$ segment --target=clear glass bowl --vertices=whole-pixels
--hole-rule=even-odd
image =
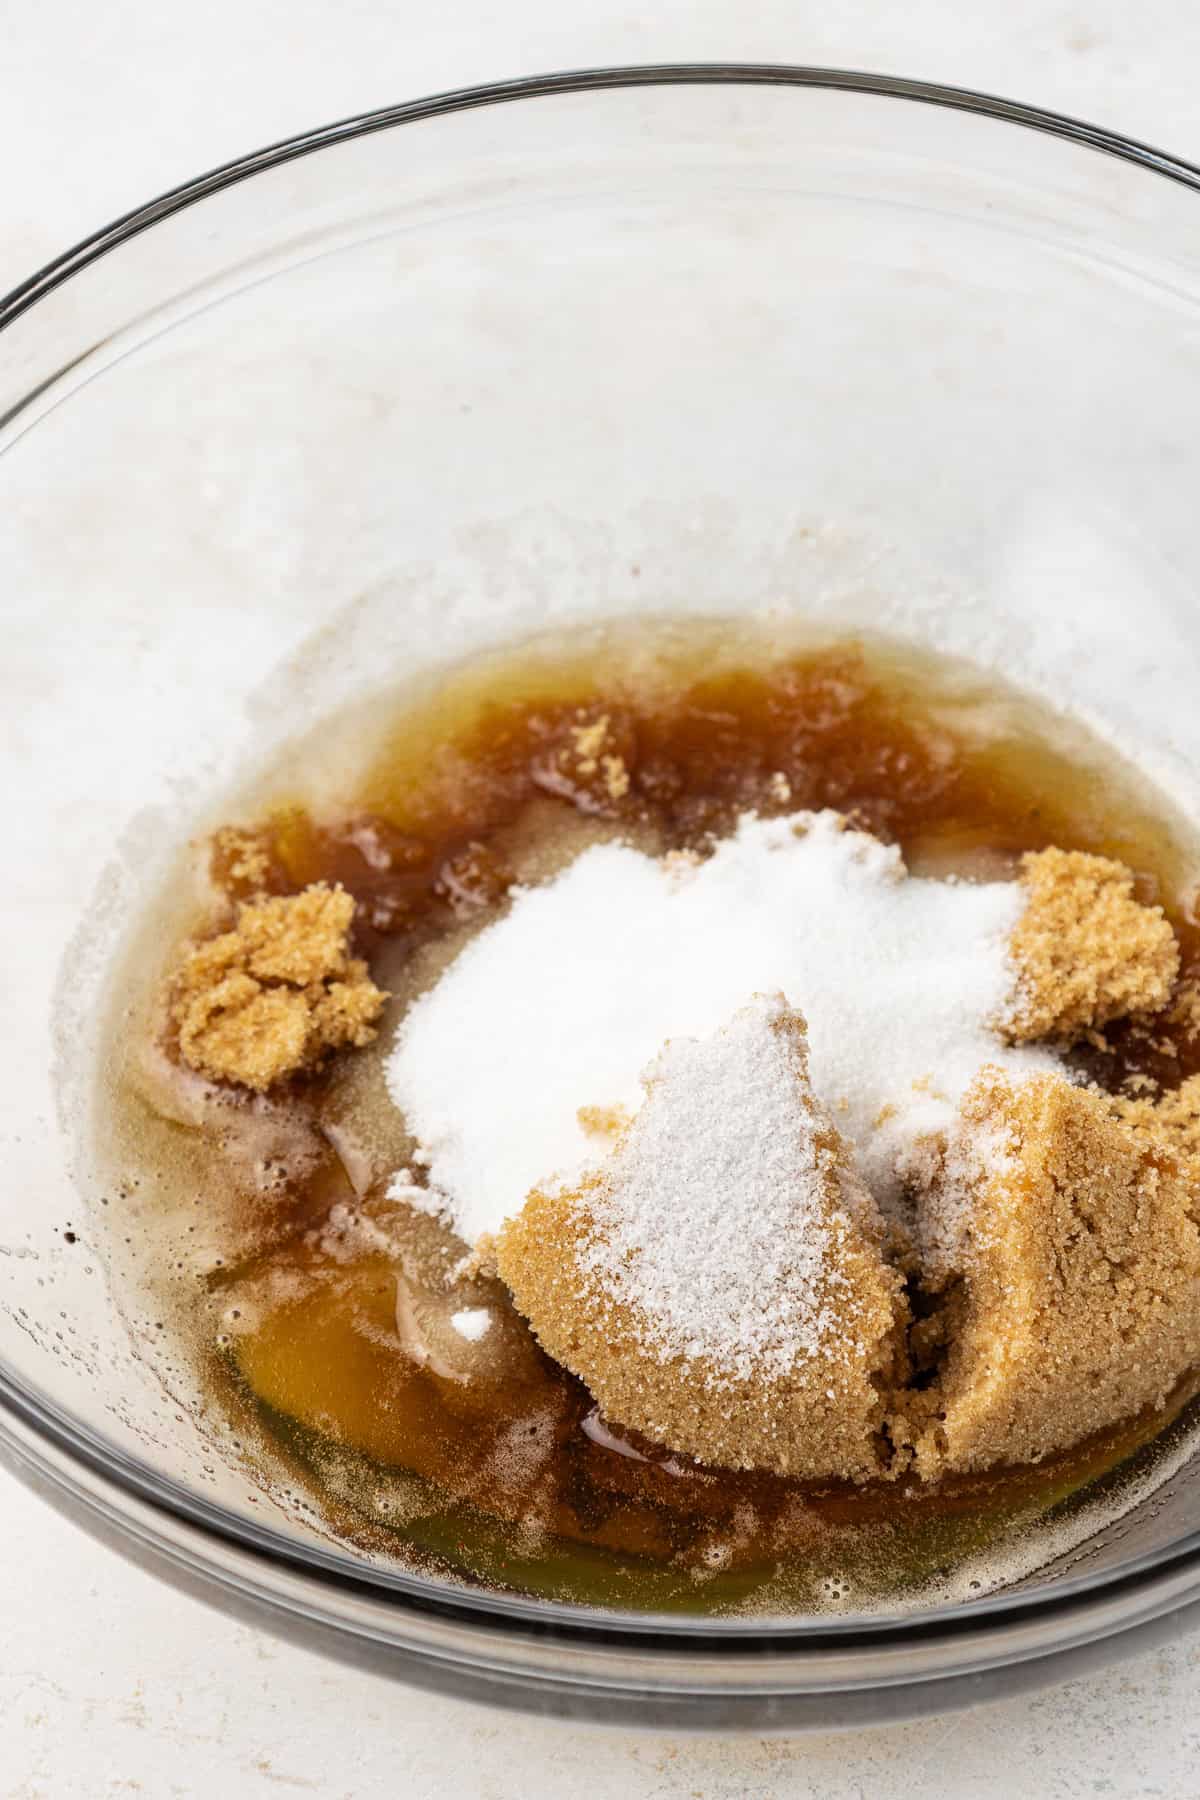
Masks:
[[[1123,1519],[1001,1593],[912,1615],[704,1622],[569,1609],[420,1579],[333,1545],[211,1448],[186,1369],[129,1335],[107,1270],[113,1217],[87,1163],[86,1094],[103,974],[139,901],[239,758],[372,683],[413,675],[544,626],[644,610],[699,615],[766,609],[963,648],[1137,746],[1144,765],[1196,816],[1199,679],[1200,173],[1090,127],[982,96],[836,71],[749,67],[616,70],[504,84],[386,110],[274,147],[157,200],[58,260],[0,303],[0,583],[7,629],[2,751],[8,826],[3,908],[5,1181],[0,1199],[0,1447],[7,1463],[94,1531],[174,1581],[272,1628],[431,1687],[578,1717],[755,1731],[909,1716],[1032,1684],[1182,1628],[1200,1605],[1199,1465],[1187,1460]]]

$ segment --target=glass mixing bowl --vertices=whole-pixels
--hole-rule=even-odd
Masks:
[[[1036,1683],[1181,1629],[1200,1606],[1200,1466],[1177,1441],[1173,1472],[1126,1514],[1001,1592],[912,1614],[704,1621],[574,1609],[421,1578],[333,1544],[214,1447],[186,1368],[129,1335],[108,1269],[115,1218],[87,1160],[87,1092],[104,969],[179,840],[238,761],[361,690],[544,627],[642,611],[701,616],[776,608],[835,628],[880,630],[966,652],[1096,723],[1196,816],[1199,757],[1200,171],[1091,127],[990,98],[873,76],[787,67],[610,70],[501,84],[373,113],[250,156],[157,200],[69,252],[0,303],[0,582],[6,623],[3,1129],[6,1177],[0,1197],[0,1444],[5,1462],[88,1528],[169,1579],[278,1631],[431,1687],[550,1712],[704,1728],[790,1729],[910,1716]]]

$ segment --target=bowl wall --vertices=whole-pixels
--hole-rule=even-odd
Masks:
[[[140,1483],[146,1553],[190,1513],[211,1579],[229,1535],[335,1577],[365,1583],[357,1640],[385,1642],[402,1594],[437,1600],[422,1583],[343,1565],[318,1528],[252,1481],[196,1410],[193,1377],[106,1272],[120,1266],[120,1204],[99,1188],[88,1153],[88,1103],[105,978],[143,899],[241,764],[358,694],[542,629],[633,613],[794,615],[827,632],[882,631],[973,658],[1093,723],[1195,817],[1200,759],[1200,538],[1193,527],[1200,472],[1200,196],[1186,179],[984,111],[750,76],[740,82],[595,85],[399,115],[205,188],[183,210],[164,209],[10,315],[0,342],[0,584],[9,636],[0,767],[10,818],[1,919],[6,1177],[0,1192],[0,1362],[10,1451],[68,1493],[87,1461],[119,1520]],[[1020,1604],[1046,1603],[1183,1553],[1200,1478],[1187,1464],[1142,1507],[1024,1585]],[[268,1610],[287,1606],[262,1570]]]

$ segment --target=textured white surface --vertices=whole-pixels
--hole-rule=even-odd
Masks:
[[[747,817],[710,859],[694,870],[659,861],[626,844],[594,845],[551,884],[524,891],[504,918],[476,938],[409,1014],[388,1063],[388,1088],[428,1157],[429,1185],[443,1192],[456,1229],[469,1243],[500,1229],[536,1185],[570,1180],[596,1160],[596,1145],[578,1122],[582,1107],[640,1109],[644,1072],[669,1040],[711,1038],[755,995],[779,994],[806,1018],[813,1090],[853,1147],[859,1171],[882,1205],[900,1187],[905,1160],[922,1134],[947,1128],[976,1070],[988,1060],[1020,1077],[1056,1064],[1045,1052],[1000,1044],[991,1022],[1003,1012],[1013,980],[1006,942],[1022,910],[1021,892],[1010,884],[906,879],[901,857],[826,812],[769,821]],[[604,933],[581,959],[577,947],[593,919],[604,920]],[[499,1067],[494,1047],[501,1034],[512,1053]]]
[[[432,1699],[322,1662],[220,1618],[97,1548],[12,1482],[0,1477],[0,1561],[4,1590],[0,1661],[0,1795],[5,1800],[104,1800],[108,1796],[274,1795],[551,1800],[715,1800],[935,1796],[950,1800],[1150,1795],[1192,1800],[1200,1771],[1200,1641],[1194,1639],[1100,1676],[942,1721],[847,1737],[766,1744],[582,1734]],[[574,8],[557,0],[448,0],[436,9],[404,0],[213,0],[200,11],[136,0],[43,0],[35,9],[0,0],[0,163],[10,174],[0,199],[0,289],[106,218],[213,163],[284,134],[375,104],[492,77],[599,62],[702,58],[780,59],[864,66],[972,85],[1075,112],[1200,159],[1200,114],[1194,105],[1200,12],[1185,0],[1076,0],[913,0],[904,8],[866,0],[817,7],[814,0],[658,0],[651,9],[605,0]]]

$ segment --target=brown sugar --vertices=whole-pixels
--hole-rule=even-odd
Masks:
[[[1004,1029],[1011,1041],[1022,1042],[1045,1038],[1074,1041],[1129,1013],[1154,1013],[1166,1006],[1179,973],[1180,951],[1170,924],[1160,907],[1142,905],[1134,896],[1134,875],[1125,865],[1107,858],[1053,847],[1023,856],[1020,877],[1029,897],[1010,939],[1010,954],[1017,972],[1017,995]]]
[[[535,778],[540,786],[571,801],[586,812],[611,813],[618,810],[631,791],[630,757],[632,752],[632,734],[628,723],[607,712],[592,716],[581,708],[576,718],[537,769]]]
[[[615,755],[604,755],[600,760],[605,786],[609,796],[614,801],[622,799],[630,792],[630,777],[623,758]]]
[[[562,1195],[534,1190],[518,1218],[506,1224],[499,1241],[498,1270],[547,1353],[582,1379],[607,1419],[701,1463],[730,1468],[758,1468],[796,1477],[864,1480],[887,1474],[880,1389],[896,1368],[903,1333],[898,1330],[899,1284],[873,1244],[842,1218],[833,1229],[836,1284],[846,1289],[846,1335],[833,1354],[799,1365],[790,1378],[774,1379],[755,1373],[729,1377],[700,1359],[678,1354],[668,1359],[648,1353],[626,1308],[589,1283],[572,1254],[573,1244],[596,1229],[590,1203],[595,1189],[587,1183]]]
[[[1200,1035],[1200,982],[1193,976],[1187,976],[1178,983],[1165,1014],[1165,1021],[1185,1040],[1193,1040]]]
[[[545,1350],[585,1381],[606,1419],[703,1463],[809,1477],[869,1478],[887,1472],[881,1388],[897,1376],[906,1312],[899,1275],[883,1260],[879,1215],[849,1169],[844,1144],[808,1088],[803,1023],[796,1013],[758,1001],[712,1041],[671,1043],[647,1081],[647,1098],[608,1162],[566,1192],[535,1190],[498,1236],[497,1267]],[[653,1304],[670,1290],[682,1301],[674,1325],[663,1326],[672,1308]],[[712,1093],[728,1085],[730,1105],[721,1115],[712,1105]],[[750,1332],[739,1337],[736,1321],[743,1302]],[[709,1222],[695,1219],[697,1202],[713,1209]],[[685,1209],[692,1213],[690,1233],[679,1229]],[[699,1202],[698,1173],[708,1195]]]
[[[1158,1147],[1177,1157],[1186,1168],[1193,1188],[1200,1187],[1200,1074],[1190,1076],[1177,1088],[1166,1092],[1156,1099],[1146,1096],[1113,1098],[1110,1103],[1117,1117],[1143,1145]]]
[[[349,954],[355,902],[344,890],[317,883],[296,894],[241,903],[234,929],[191,947],[175,978],[170,1009],[183,1059],[201,1074],[261,1091],[339,1048],[366,1046],[376,1035],[376,1023],[386,995],[372,983],[366,963]]]
[[[920,1203],[929,1219],[926,1272],[941,1304],[913,1335],[911,1347],[931,1386],[897,1394],[891,1432],[898,1445],[911,1444],[920,1476],[1034,1462],[1144,1408],[1160,1406],[1194,1360],[1200,1337],[1200,1236],[1189,1212],[1188,1185],[1177,1159],[1113,1121],[1106,1098],[1051,1074],[1014,1086],[996,1070],[984,1070],[963,1103],[961,1140],[948,1146]]]
[[[597,766],[597,760],[608,738],[609,720],[606,714],[589,723],[571,727],[570,734],[573,742],[577,768],[580,774],[593,773]]]
[[[247,895],[260,893],[267,887],[272,873],[272,860],[262,833],[234,827],[223,827],[215,833],[212,845],[214,869],[218,872],[220,884]]]
[[[603,1140],[614,1141],[626,1130],[631,1122],[631,1115],[626,1108],[619,1106],[584,1106],[577,1109],[577,1119],[580,1127],[588,1136]]]

